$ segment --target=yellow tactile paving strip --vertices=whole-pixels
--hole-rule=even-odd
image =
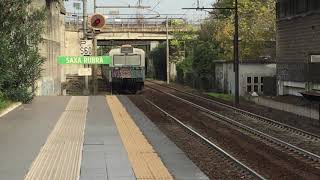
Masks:
[[[140,180],[148,179],[149,180],[169,180],[173,179],[173,178],[153,148],[148,142],[138,127],[132,119],[126,110],[116,96],[107,96],[107,100],[117,126],[120,135],[124,145],[127,151],[129,159],[132,165],[133,170],[137,179]]]
[[[65,110],[58,121],[55,127],[49,136],[46,142],[40,151],[38,155],[32,164],[27,175],[26,174],[25,180],[78,180],[80,176],[80,170],[82,151],[84,139],[84,133],[87,110],[88,102],[88,97],[72,97],[67,106]]]

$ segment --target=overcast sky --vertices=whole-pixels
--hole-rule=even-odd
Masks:
[[[143,5],[149,6],[153,7],[150,9],[153,9],[158,12],[162,14],[186,14],[186,16],[189,20],[193,20],[202,19],[206,16],[206,13],[192,10],[182,10],[182,8],[187,7],[196,7],[197,3],[197,0],[142,0]],[[125,5],[123,6],[130,5],[137,5],[138,0],[97,0],[97,5],[106,5],[110,6],[117,5]],[[68,12],[72,12],[70,13],[76,12],[81,13],[82,10],[77,10],[73,8],[73,4],[79,2],[83,2],[80,0],[70,0],[66,2],[65,3]],[[211,5],[215,0],[200,0],[200,6],[204,6],[207,7]],[[138,11],[135,9],[130,10],[126,9],[118,9],[120,14],[121,13],[135,13]],[[109,14],[110,11],[114,11],[117,9],[100,9],[98,12],[106,14]],[[89,3],[88,10],[89,12],[93,12],[93,0],[88,0],[88,5]],[[143,13],[150,13],[152,12],[144,10]]]

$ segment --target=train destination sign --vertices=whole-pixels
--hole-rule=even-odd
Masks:
[[[62,65],[73,64],[110,64],[111,60],[111,57],[109,56],[61,56],[59,57],[58,58],[58,63]]]

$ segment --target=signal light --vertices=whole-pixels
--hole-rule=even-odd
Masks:
[[[100,14],[94,14],[91,18],[91,23],[90,23],[93,29],[94,28],[99,29],[103,27],[105,25],[106,21],[104,16]]]

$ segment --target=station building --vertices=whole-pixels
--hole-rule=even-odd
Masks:
[[[320,0],[278,0],[277,3],[277,68],[277,87],[279,95],[295,95],[300,96],[300,92],[313,90],[314,91],[320,91]]]

